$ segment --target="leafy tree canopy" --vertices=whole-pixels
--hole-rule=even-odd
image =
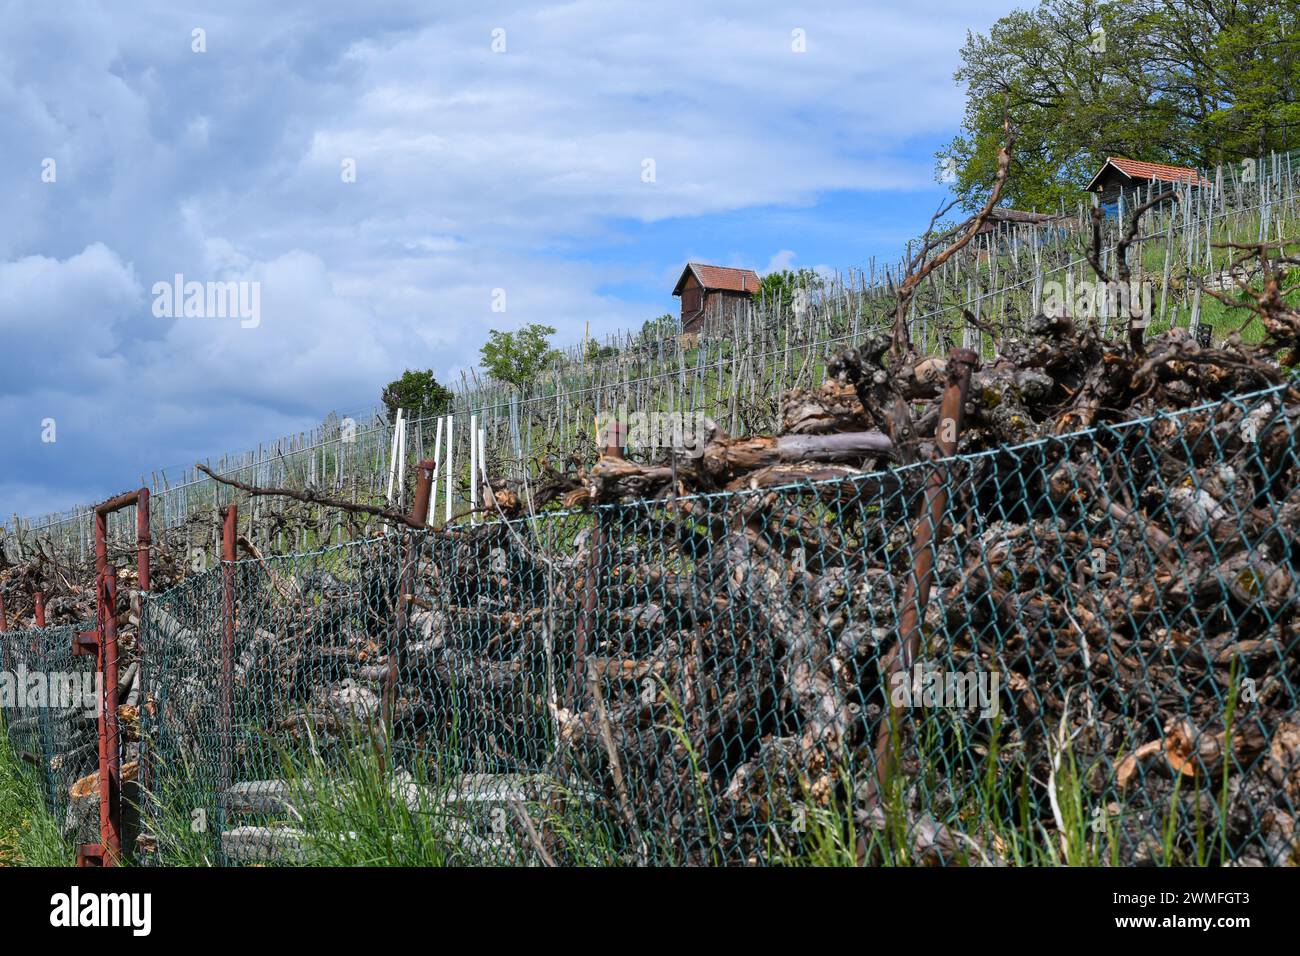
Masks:
[[[762,299],[768,306],[775,307],[779,305],[784,308],[789,307],[798,289],[803,289],[810,293],[823,287],[824,279],[813,270],[802,268],[797,270],[784,270],[767,274],[761,280]]]
[[[386,408],[390,423],[396,420],[398,408],[406,409],[412,417],[425,418],[441,415],[450,409],[454,394],[436,380],[431,370],[407,370],[401,377],[388,384],[383,390],[382,401]]]
[[[680,324],[679,317],[668,312],[656,318],[645,321],[639,335],[641,341],[647,343],[676,336],[680,330]]]
[[[1108,155],[1206,168],[1300,145],[1300,6],[1292,0],[1045,0],[1032,10],[1018,10],[997,21],[986,34],[968,34],[955,79],[967,88],[967,107],[961,131],[936,157],[938,178],[949,181],[967,209],[978,208],[992,184],[1006,115],[1017,133],[1012,174],[1004,194],[1013,207],[1045,211],[1078,201],[1088,180]]]
[[[522,388],[536,379],[541,371],[560,357],[560,352],[550,347],[550,337],[557,331],[553,327],[537,324],[530,324],[514,332],[489,331],[490,340],[481,347],[480,364],[494,379]]]
[[[611,345],[603,345],[598,341],[594,339],[589,339],[586,344],[586,348],[584,353],[586,361],[591,362],[613,357],[618,355],[618,349]]]

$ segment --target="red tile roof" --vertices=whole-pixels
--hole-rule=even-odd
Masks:
[[[1090,191],[1104,172],[1107,166],[1112,166],[1130,178],[1207,187],[1212,184],[1200,172],[1192,168],[1153,163],[1111,156],[1106,161],[1088,186]]]
[[[684,282],[688,274],[693,272],[704,290],[721,290],[754,294],[760,290],[761,281],[757,273],[752,270],[723,267],[692,262],[687,264],[673,291],[674,296],[680,294]]]

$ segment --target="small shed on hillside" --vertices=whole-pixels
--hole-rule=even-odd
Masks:
[[[1117,216],[1119,199],[1122,194],[1125,208],[1129,209],[1144,202],[1148,190],[1153,197],[1168,188],[1209,187],[1212,183],[1200,172],[1193,168],[1146,162],[1120,157],[1110,156],[1088,185],[1087,189],[1098,196],[1103,211],[1109,216]]]
[[[753,298],[760,290],[761,280],[753,270],[717,266],[692,262],[687,264],[673,291],[673,295],[681,297],[681,332],[688,335],[697,333],[707,328],[728,324],[735,318],[747,314]]]

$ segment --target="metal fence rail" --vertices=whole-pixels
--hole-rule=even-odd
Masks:
[[[1283,864],[1296,861],[1300,777],[1300,625],[1295,614],[1300,492],[1296,407],[1276,390],[1115,426],[838,481],[625,504],[438,531],[404,531],[307,554],[226,563],[144,603],[140,634],[149,789],[144,801],[147,859],[164,860],[178,827],[209,861],[311,861],[323,812],[357,797],[364,766],[379,766],[390,813],[430,820],[448,863],[766,864],[808,862],[926,863]],[[934,500],[943,502],[933,536],[918,533]],[[915,659],[898,651],[914,627]]]

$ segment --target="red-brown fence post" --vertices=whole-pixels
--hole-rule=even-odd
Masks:
[[[5,634],[8,630],[8,623],[3,594],[0,592],[0,635]],[[11,660],[11,654],[8,638],[0,638],[3,643],[3,656],[5,671],[12,671]]]
[[[34,593],[35,612],[35,625],[36,629],[43,629],[46,624],[44,595],[42,591],[38,591]],[[32,641],[31,650],[35,652],[39,651],[39,647],[40,641],[39,636],[34,636]]]
[[[101,578],[102,601],[100,626],[102,635],[100,660],[103,686],[102,752],[105,758],[100,783],[100,804],[101,836],[104,853],[104,865],[115,865],[119,862],[121,850],[121,783],[120,742],[117,703],[118,675],[118,640],[116,617],[116,576],[114,568],[106,567]]]
[[[141,488],[137,494],[137,554],[138,588],[142,593],[151,591],[150,580],[150,550],[151,544],[150,511],[150,493],[148,488]]]
[[[417,478],[411,513],[407,519],[402,563],[398,570],[398,591],[396,635],[390,645],[381,703],[381,719],[386,735],[392,736],[399,675],[405,659],[406,627],[411,602],[414,596],[414,570],[418,555],[418,545],[415,535],[427,527],[433,473],[437,466],[435,459],[425,459],[417,464]],[[382,748],[380,754],[381,770],[386,765]]]
[[[112,845],[113,839],[114,805],[112,799],[112,775],[110,771],[108,717],[110,711],[116,716],[115,683],[110,691],[106,675],[107,618],[115,615],[115,607],[108,606],[107,519],[108,511],[106,503],[96,507],[94,515],[95,539],[95,586],[96,600],[95,623],[93,630],[75,636],[72,650],[74,655],[95,655],[95,674],[99,683],[99,702],[97,718],[98,776],[100,803],[99,844],[79,844],[76,859],[78,866],[111,866],[116,860]]]
[[[220,710],[222,742],[220,748],[219,779],[220,790],[223,795],[232,785],[234,743],[233,738],[233,704],[235,617],[235,596],[237,505],[232,502],[223,510],[222,557],[222,635],[220,652],[221,670]]]
[[[428,513],[431,501],[431,490],[433,474],[437,467],[436,459],[424,459],[417,464],[417,478],[413,501],[410,523],[413,527],[422,529],[426,527],[428,522]]]
[[[884,689],[886,700],[885,718],[877,735],[875,750],[875,774],[868,784],[867,801],[872,810],[879,803],[893,767],[892,728],[899,715],[893,704],[892,687],[900,671],[905,681],[919,650],[925,609],[933,583],[935,549],[949,504],[949,495],[942,466],[935,466],[927,478],[923,503],[914,526],[911,554],[913,565],[903,587],[897,649],[885,668]],[[956,453],[971,373],[978,367],[979,357],[973,350],[958,348],[950,351],[947,369],[948,379],[941,401],[935,444],[941,457],[949,457]],[[863,861],[867,841],[863,838],[858,847],[859,862]]]
[[[100,807],[100,844],[80,844],[77,849],[77,865],[82,866],[113,866],[120,861],[122,846],[121,779],[121,743],[118,714],[118,652],[116,571],[108,565],[108,515],[140,502],[143,495],[147,500],[147,489],[110,498],[94,510],[95,535],[96,615],[94,630],[74,636],[72,651],[74,655],[96,655],[96,671],[100,684],[100,704],[97,724]],[[38,620],[44,620],[43,595],[38,602]],[[141,555],[147,580],[147,543]]]

